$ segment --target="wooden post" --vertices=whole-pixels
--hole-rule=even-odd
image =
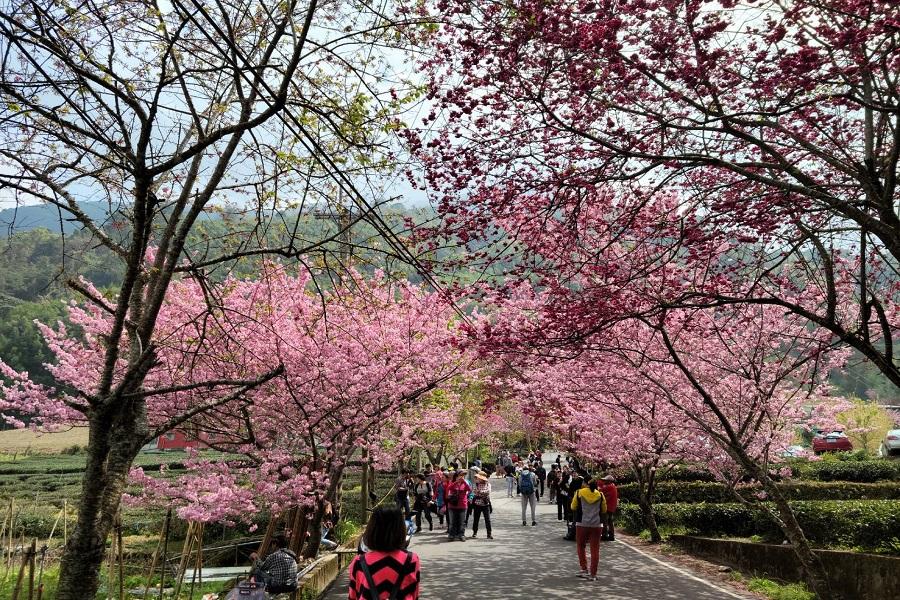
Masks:
[[[11,509],[7,509],[9,510],[4,515],[4,519],[2,525],[0,528],[0,542],[4,543],[4,547],[5,546],[7,527],[9,523],[8,522],[11,517]],[[0,558],[5,562],[6,558],[2,556],[5,551],[5,547],[3,550],[0,550]]]
[[[178,599],[186,568],[188,559],[193,543],[193,531],[195,526],[195,522],[189,521],[185,540],[174,585],[174,597]]]
[[[194,570],[189,589],[189,598],[193,600],[194,587],[197,582],[202,590],[202,550],[204,523],[200,521],[194,531],[194,540],[196,548],[196,556],[194,562]]]
[[[36,540],[33,540],[28,552],[28,568],[29,572],[28,589],[28,600],[33,600],[34,594],[35,557],[36,551]]]
[[[293,519],[290,521],[291,525],[291,534],[289,542],[289,547],[295,554],[299,554],[303,547],[307,521],[306,516],[306,508],[298,507],[293,510]]]
[[[144,589],[143,598],[147,598],[149,594],[149,589],[152,582],[152,577],[156,569],[163,546],[165,536],[171,509],[168,510],[166,523],[160,533],[157,546],[152,557],[151,564],[148,572],[146,584]]]
[[[7,564],[6,569],[7,573],[11,567],[12,561],[13,547],[15,523],[15,503],[14,498],[10,498],[10,520],[9,535],[7,549]]]
[[[119,600],[124,600],[124,553],[123,544],[122,525],[121,512],[119,512],[116,519],[117,552],[119,585]]]
[[[257,551],[257,554],[261,557],[263,557],[265,552],[268,548],[274,536],[277,527],[281,519],[281,515],[274,517],[270,515],[270,519],[265,532],[263,538]]]
[[[38,578],[37,600],[42,600],[43,593],[44,589],[43,579],[44,567],[48,546],[44,545],[40,550],[41,556],[40,566]]]
[[[24,577],[25,570],[30,558],[30,552],[23,551],[23,557],[21,565],[18,574],[17,579],[12,595],[12,600],[18,600],[22,585]]]
[[[168,544],[169,540],[172,511],[170,507],[167,511],[164,527],[165,535],[161,565],[161,574],[158,597],[161,599],[165,581],[168,556]]]
[[[67,545],[67,499],[64,499],[63,504],[63,527],[64,545],[64,549]]]

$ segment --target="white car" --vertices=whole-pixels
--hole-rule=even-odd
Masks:
[[[789,458],[792,457],[801,457],[809,455],[809,450],[803,446],[799,445],[793,445],[784,449],[780,454],[781,457]]]
[[[900,429],[893,429],[888,431],[882,442],[880,452],[882,456],[889,456],[896,453],[900,453]]]

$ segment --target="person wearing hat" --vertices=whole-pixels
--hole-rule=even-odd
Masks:
[[[603,522],[604,526],[601,540],[606,541],[615,541],[614,520],[614,515],[617,508],[618,496],[617,488],[615,484],[615,478],[608,474],[602,478],[601,491],[606,499],[607,506],[607,510],[603,517]]]
[[[483,470],[475,475],[475,481],[472,504],[474,517],[471,538],[476,538],[478,530],[480,517],[483,515],[485,527],[488,539],[493,539],[490,515],[492,509],[490,496],[491,488],[488,475]]]

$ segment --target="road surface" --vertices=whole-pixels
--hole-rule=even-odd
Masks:
[[[426,600],[481,600],[602,598],[606,600],[666,600],[670,599],[713,600],[755,597],[724,589],[682,569],[662,562],[619,540],[602,543],[598,580],[593,582],[578,578],[579,567],[574,542],[564,541],[565,525],[556,518],[556,506],[548,504],[544,498],[538,507],[537,526],[523,525],[519,498],[506,498],[505,481],[492,477],[493,540],[486,540],[483,522],[479,528],[479,537],[461,542],[450,542],[435,520],[435,532],[424,530],[413,538],[411,549],[419,555],[421,562],[421,599]],[[345,572],[324,597],[328,600],[347,599],[347,577]],[[466,535],[471,534],[471,524]]]

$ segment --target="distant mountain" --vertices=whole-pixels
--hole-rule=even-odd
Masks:
[[[60,232],[60,225],[66,234],[82,229],[82,225],[63,211],[61,220],[60,212],[55,206],[48,204],[38,204],[0,210],[0,237],[7,237],[9,234],[43,228],[56,233]],[[100,202],[87,202],[80,205],[81,209],[92,219],[100,224],[107,219],[110,213],[108,204]]]

